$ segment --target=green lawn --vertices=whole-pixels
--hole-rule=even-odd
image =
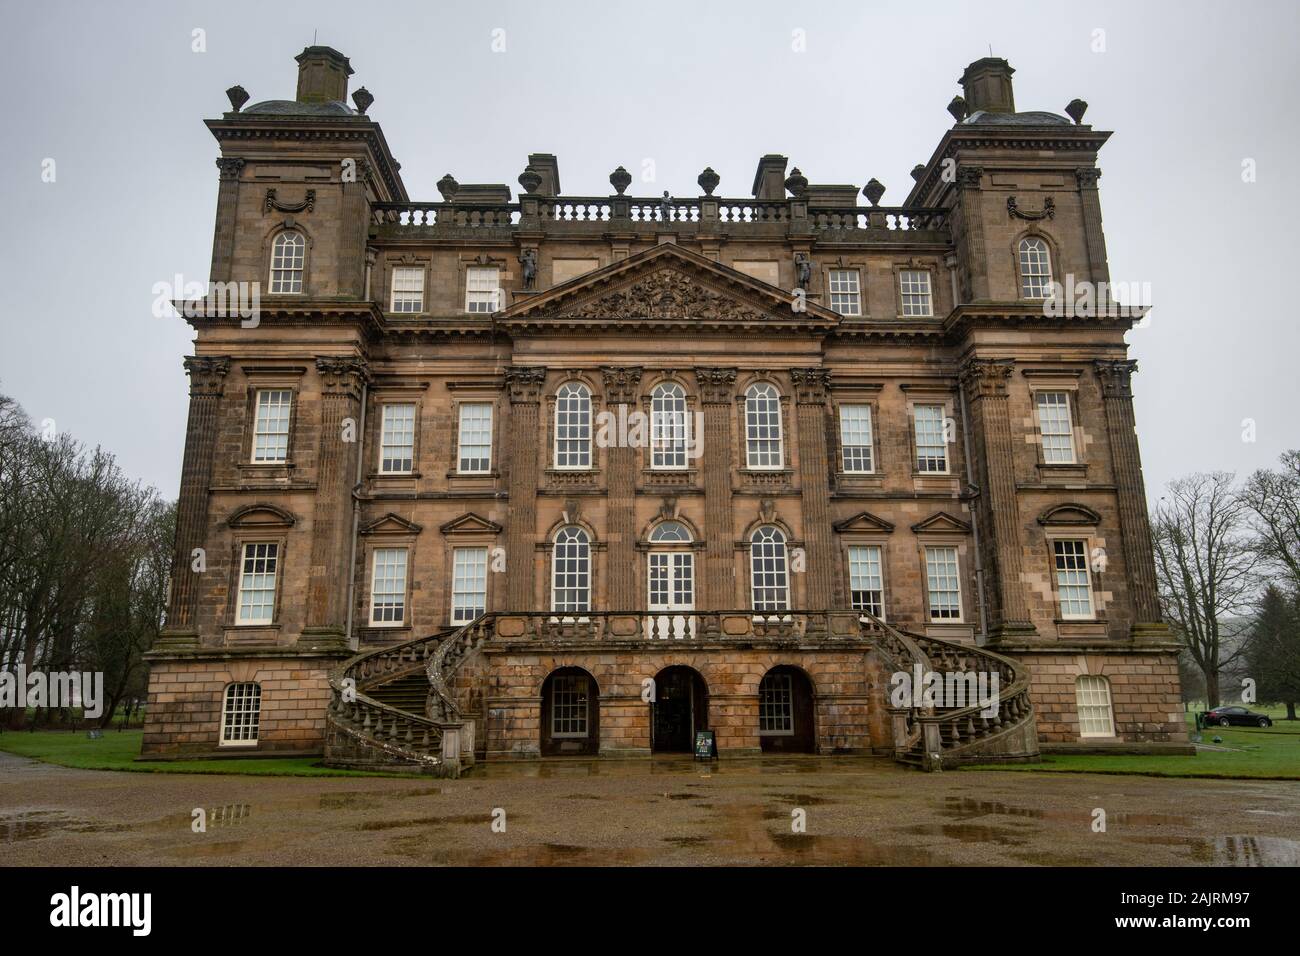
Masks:
[[[411,776],[405,775],[324,768],[317,757],[199,759],[168,761],[137,761],[141,746],[142,730],[108,731],[98,740],[88,739],[85,732],[57,731],[11,731],[0,734],[0,750],[58,765],[81,769],[143,772],[322,777],[327,776]]]
[[[1252,710],[1268,714],[1276,721],[1271,728],[1211,727],[1201,732],[1201,742],[1208,745],[1218,736],[1222,742],[1218,745],[1234,749],[1227,751],[1199,751],[1195,756],[1095,755],[1052,755],[1035,764],[1019,764],[970,769],[994,769],[1027,772],[1082,772],[1179,777],[1289,779],[1300,780],[1300,721],[1284,721],[1285,708],[1251,706]],[[1190,712],[1187,716],[1189,735],[1196,735],[1194,717]]]

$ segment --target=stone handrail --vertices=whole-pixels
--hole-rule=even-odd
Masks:
[[[854,638],[859,636],[856,613],[795,610],[772,612],[739,609],[716,611],[573,611],[503,612],[495,616],[494,629],[497,636],[508,640],[623,641],[768,639],[791,640],[834,638]]]

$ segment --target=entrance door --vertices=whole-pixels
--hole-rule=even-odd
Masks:
[[[651,613],[645,624],[647,638],[657,639],[694,637],[694,591],[693,586],[694,554],[686,551],[651,551],[649,555],[648,609]]]
[[[707,692],[702,678],[690,667],[674,666],[661,671],[655,678],[655,700],[651,703],[652,747],[653,752],[687,753],[692,751],[695,731],[708,728],[707,709]]]

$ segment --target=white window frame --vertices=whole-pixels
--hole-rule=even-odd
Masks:
[[[458,415],[457,468],[458,474],[485,474],[491,472],[493,460],[493,426],[494,410],[491,402],[467,402],[459,404]],[[466,458],[466,448],[482,449],[486,454]],[[481,412],[485,413],[482,417],[474,418]]]
[[[1075,538],[1055,538],[1051,541],[1054,576],[1061,619],[1070,621],[1095,620],[1096,608],[1092,587],[1089,548],[1087,539]],[[1077,610],[1082,605],[1085,610]]]
[[[1115,730],[1113,703],[1109,680],[1105,677],[1094,675],[1079,675],[1076,679],[1076,704],[1081,738],[1115,737]]]
[[[236,626],[265,626],[275,623],[278,575],[280,559],[280,550],[278,542],[257,541],[243,543],[240,550],[236,604]],[[250,598],[246,608],[264,610],[266,614],[253,617],[246,613],[245,596]]]
[[[862,317],[860,272],[856,269],[830,269],[828,276],[828,289],[829,305],[832,311],[847,317]]]
[[[1071,396],[1068,391],[1052,390],[1035,391],[1035,409],[1038,421],[1044,464],[1076,464],[1077,460],[1074,438]]]
[[[839,408],[841,452],[841,467],[845,474],[875,474],[873,413],[871,405],[866,403],[843,403]]]
[[[219,748],[256,747],[259,741],[260,722],[261,686],[256,682],[233,682],[225,687],[222,697],[222,712]]]
[[[451,625],[462,625],[470,622],[480,615],[486,612],[488,548],[484,546],[454,548],[452,554],[452,587],[450,621]]]
[[[786,613],[790,607],[789,550],[785,534],[777,526],[765,525],[755,529],[750,538],[751,606],[756,614]]]
[[[593,402],[590,389],[582,382],[571,381],[562,383],[555,394],[553,460],[555,469],[574,471],[590,470],[593,466],[592,431]]]
[[[849,582],[851,607],[855,610],[864,611],[881,620],[885,620],[885,606],[883,556],[883,547],[877,543],[848,546]],[[869,596],[860,601],[858,594],[874,595],[874,603]]]
[[[254,424],[250,461],[254,464],[282,464],[288,461],[289,441],[293,407],[293,390],[288,388],[265,388],[256,390],[254,401]]]
[[[592,550],[590,537],[582,527],[570,525],[559,529],[553,538],[551,586],[551,612],[562,614],[587,614],[591,609],[592,577]]]
[[[414,469],[415,456],[416,404],[408,402],[386,402],[381,405],[379,473],[384,474],[410,474]],[[402,420],[397,420],[400,411]]]
[[[498,311],[501,303],[500,270],[499,266],[469,266],[466,271],[466,293],[465,312],[473,314],[489,314]]]
[[[687,407],[686,393],[680,384],[673,382],[662,382],[653,388],[651,400],[650,435],[651,449],[651,470],[661,471],[684,470],[688,467],[687,451],[690,439],[690,423]]]
[[[956,545],[927,545],[924,550],[927,602],[927,619],[932,623],[964,623],[960,555]],[[945,598],[941,601],[935,599],[940,596]]]
[[[1035,236],[1026,236],[1019,241],[1018,248],[1021,298],[1029,300],[1046,300],[1052,298],[1052,267],[1050,246],[1043,238]]]
[[[793,736],[795,732],[794,697],[793,675],[788,672],[774,673],[769,671],[760,681],[758,714],[759,718],[758,732],[760,736]]]
[[[940,475],[949,473],[950,462],[946,432],[946,422],[945,405],[938,403],[915,403],[912,409],[914,449],[914,467],[918,474],[931,474]],[[931,431],[936,422],[928,420],[924,423],[927,427],[923,443],[922,416],[923,410],[927,417],[933,412],[937,417],[938,442],[934,442],[934,436]],[[940,454],[935,454],[934,449],[939,449]]]
[[[906,269],[899,271],[899,287],[901,316],[909,318],[916,317],[934,317],[932,281],[930,271],[921,269]]]
[[[268,287],[270,295],[297,295],[303,293],[306,242],[303,233],[289,228],[277,234],[272,243],[271,264]]]
[[[421,266],[394,266],[391,273],[391,286],[390,311],[394,313],[407,314],[420,314],[424,312],[424,289],[425,269]]]
[[[746,466],[748,470],[763,471],[781,470],[784,466],[784,449],[781,394],[775,386],[767,382],[756,382],[747,387],[744,407],[746,446]]]
[[[590,734],[590,693],[591,681],[586,674],[559,674],[551,676],[551,739],[576,739],[587,738]],[[571,729],[560,730],[561,725]]]
[[[409,547],[385,547],[374,549],[371,561],[372,569],[370,595],[370,627],[401,627],[405,625],[407,605],[407,590],[409,578]],[[384,573],[381,581],[381,569]]]

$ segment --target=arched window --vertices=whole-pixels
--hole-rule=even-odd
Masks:
[[[685,393],[681,386],[675,383],[667,382],[656,386],[652,392],[651,415],[651,467],[657,469],[684,469],[687,465],[688,420]]]
[[[1114,728],[1109,681],[1104,677],[1088,675],[1082,675],[1076,679],[1076,699],[1081,737],[1114,737]]]
[[[751,536],[751,547],[750,551],[753,609],[761,612],[784,611],[789,608],[789,587],[785,536],[778,527],[764,526],[755,530]]]
[[[1027,299],[1046,299],[1052,296],[1052,275],[1049,249],[1045,241],[1038,237],[1026,237],[1019,242],[1019,255],[1021,279],[1021,297]]]
[[[670,520],[659,523],[652,531],[649,539],[651,543],[662,543],[666,544],[689,543],[692,539],[689,529],[680,521]]]
[[[589,536],[582,528],[567,525],[557,532],[554,539],[553,562],[552,610],[559,612],[586,612],[590,610],[591,571]]]
[[[220,745],[231,747],[257,745],[259,732],[261,687],[253,681],[228,684],[224,696]]]
[[[560,469],[583,469],[591,467],[591,398],[589,389],[581,383],[569,382],[561,386],[557,393],[555,412],[555,468]]]
[[[746,419],[747,467],[751,469],[780,469],[783,465],[780,396],[775,387],[768,383],[759,382],[750,386],[746,393],[745,415]]]
[[[270,294],[300,294],[303,290],[303,278],[305,255],[305,238],[301,233],[293,230],[286,230],[276,236],[273,243],[270,282]]]

